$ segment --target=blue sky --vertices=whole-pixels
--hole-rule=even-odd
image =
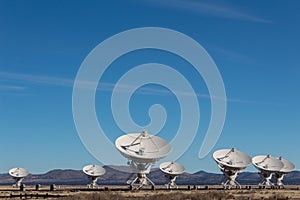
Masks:
[[[1,135],[0,146],[1,153],[0,173],[7,172],[10,167],[21,166],[34,173],[40,173],[57,168],[81,169],[85,165],[90,163],[105,164],[115,164],[99,162],[89,153],[81,142],[74,124],[72,112],[72,90],[74,80],[82,62],[92,49],[107,38],[125,30],[141,27],[163,27],[181,32],[191,37],[203,46],[215,62],[222,76],[228,100],[226,121],[221,136],[213,150],[235,147],[253,156],[261,154],[271,154],[275,156],[282,156],[295,163],[297,170],[300,165],[299,153],[300,129],[300,97],[299,93],[300,79],[300,27],[299,1],[187,1],[173,0],[161,2],[144,0],[110,1],[106,3],[95,1],[9,1],[1,0],[0,5],[0,128]],[[180,70],[180,66],[189,65],[174,55],[154,50],[146,50],[131,53],[115,61],[101,80],[109,86],[97,90],[96,99],[97,112],[102,113],[100,122],[112,141],[122,133],[113,120],[109,107],[109,101],[112,92],[111,87],[125,71],[139,64],[154,62],[166,64]],[[218,169],[211,157],[211,152],[205,159],[199,159],[198,154],[210,117],[210,100],[206,97],[208,91],[201,77],[195,74],[191,67],[186,67],[181,71],[190,81],[197,93],[202,94],[198,96],[201,113],[200,129],[190,148],[177,162],[184,164],[188,172],[203,170],[217,173]],[[172,134],[178,127],[180,111],[175,96],[163,93],[137,91],[133,97],[130,108],[133,119],[142,126],[149,123],[148,110],[153,103],[159,103],[165,106],[168,116],[163,132]],[[156,85],[144,87],[162,91],[168,90]],[[165,139],[171,139],[172,135],[165,134]],[[247,170],[254,170],[252,166]]]

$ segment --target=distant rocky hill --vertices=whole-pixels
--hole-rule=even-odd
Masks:
[[[60,185],[85,185],[89,183],[89,180],[85,174],[80,170],[64,170],[57,169],[48,172],[44,174],[31,174],[25,178],[24,183],[28,185],[40,184],[45,185],[55,184]],[[193,174],[185,173],[179,176],[176,181],[178,185],[207,185],[220,184],[223,179],[223,175],[215,173],[209,173],[204,171],[200,171]],[[98,185],[124,185],[131,173],[129,168],[124,166],[103,166],[106,170],[106,174],[101,177],[98,181]],[[257,173],[249,172],[243,172],[238,176],[237,180],[242,184],[258,184],[260,181],[259,175]],[[161,171],[157,169],[153,169],[151,173],[147,176],[157,184],[164,184],[166,183],[164,175]],[[300,171],[295,171],[288,174],[284,180],[285,184],[300,184]],[[7,174],[0,174],[0,185],[10,185],[14,183],[14,180]],[[123,171],[116,170],[121,168]]]

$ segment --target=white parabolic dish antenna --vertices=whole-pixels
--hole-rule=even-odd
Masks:
[[[277,158],[283,163],[283,166],[281,170],[279,171],[282,173],[287,173],[291,172],[295,169],[295,165],[291,162],[287,160],[282,158],[282,157]]]
[[[179,175],[185,172],[185,168],[181,165],[177,163],[173,162],[163,162],[165,163],[161,163],[159,167],[162,172],[169,175]]]
[[[119,150],[124,157],[131,159],[138,162],[145,163],[156,161],[161,159],[165,157],[170,153],[171,149],[171,147],[169,143],[161,138],[153,135],[148,134],[147,132],[142,132],[144,133],[133,133],[124,135],[118,138],[117,139],[115,143],[116,148]]]
[[[19,187],[20,187],[23,179],[29,174],[27,170],[23,168],[13,168],[9,170],[9,175],[13,177],[16,181],[15,185]]]
[[[251,160],[250,156],[242,152],[237,150],[234,148],[230,149],[223,149],[215,151],[213,155],[214,160],[220,165],[224,166],[228,168],[241,169],[241,170],[246,168],[251,164]]]
[[[106,170],[102,167],[97,165],[88,165],[83,168],[83,172],[91,179],[91,183],[88,186],[89,188],[93,188],[97,186],[96,181],[97,183],[98,178],[104,174],[105,174]]]
[[[292,172],[295,168],[295,165],[291,162],[287,160],[282,158],[282,157],[277,158],[283,163],[283,167],[280,170],[280,171],[275,172],[276,184],[280,187],[285,185],[282,182],[284,178],[284,176],[288,173]]]
[[[274,172],[279,171],[283,168],[283,164],[279,159],[275,158],[270,155],[259,155],[261,156],[256,156],[252,158],[252,162],[255,167],[259,170],[261,171]]]
[[[9,173],[12,177],[17,178],[25,178],[29,174],[27,170],[23,168],[13,168],[9,170]]]
[[[105,174],[106,170],[103,167],[95,165],[88,165],[83,168],[83,172],[88,176],[93,177],[99,177],[104,174]]]
[[[251,160],[250,156],[242,152],[237,150],[234,148],[230,149],[224,149],[218,150],[213,153],[213,158],[217,163],[224,175],[226,179],[227,179],[225,183],[223,183],[225,188],[230,188],[233,186],[237,185],[241,187],[239,183],[235,180],[238,174],[239,173],[245,169],[251,164]]]
[[[260,185],[267,185],[265,186],[273,185],[270,180],[271,180],[273,173],[278,172],[283,168],[284,164],[279,159],[275,158],[270,155],[260,155],[252,158],[252,162],[255,167],[260,171],[259,174],[263,181]]]
[[[168,189],[174,188],[174,187],[178,188],[178,187],[175,182],[177,176],[183,173],[184,173],[185,169],[183,166],[177,163],[173,162],[163,162],[165,163],[161,163],[159,167],[162,172],[166,175],[166,180],[167,178],[168,183],[167,185]]]
[[[148,181],[154,186],[154,183],[149,179],[145,176],[150,172],[151,167],[159,160],[167,156],[171,151],[171,147],[169,143],[163,139],[159,137],[149,134],[145,130],[141,133],[134,133],[128,134],[121,136],[115,141],[115,145],[121,154],[129,160],[128,164],[129,164],[133,172],[137,174],[137,178],[130,183],[132,187],[135,183],[139,183],[137,189],[140,189],[143,185],[147,185]]]

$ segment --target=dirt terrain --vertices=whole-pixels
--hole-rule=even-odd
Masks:
[[[192,186],[182,186],[177,190],[173,190],[171,191],[167,190],[162,186],[157,187],[155,191],[150,188],[146,188],[138,191],[132,190],[134,191],[128,190],[128,186],[110,186],[100,187],[96,189],[88,189],[82,186],[64,186],[56,187],[56,190],[52,191],[49,190],[49,186],[43,186],[37,192],[34,186],[30,186],[26,187],[25,191],[21,191],[17,188],[13,188],[9,186],[0,186],[0,199],[45,199],[82,200],[87,199],[91,200],[122,199],[149,200],[156,199],[161,200],[202,199],[206,200],[211,199],[250,199],[254,200],[269,199],[300,199],[300,191],[299,187],[294,185],[295,186],[288,186],[284,189],[260,189],[256,186],[249,187],[241,189],[224,190],[219,186],[200,186],[196,187]]]
[[[154,199],[161,200],[166,200],[197,199],[209,200],[216,199],[216,200],[223,199],[250,199],[254,200],[267,199],[300,199],[300,190],[193,190],[187,191],[183,190],[179,191],[140,191],[117,191],[92,193],[81,192],[68,197],[62,199],[76,199],[80,200],[87,199],[95,200],[106,199],[121,199],[150,200]]]

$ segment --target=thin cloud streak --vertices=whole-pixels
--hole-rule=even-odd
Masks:
[[[63,86],[68,87],[72,87],[73,85],[73,80],[64,78],[52,77],[36,75],[23,74],[4,72],[0,72],[0,78],[3,80],[9,80],[22,81],[27,82],[44,84],[51,85]]]
[[[214,4],[208,1],[209,2],[192,1],[184,0],[167,0],[163,1],[155,0],[145,0],[141,2],[143,2],[148,4],[149,5],[164,7],[169,8],[174,8],[180,10],[188,11],[192,12],[209,16],[232,19],[237,20],[254,22],[263,23],[273,23],[273,22],[267,19],[244,13],[245,12],[240,11],[235,8],[231,7],[228,5],[220,5]]]
[[[221,57],[227,58],[227,59],[235,62],[239,61],[237,62],[243,62],[248,63],[253,61],[253,59],[248,56],[245,55],[239,52],[228,49],[225,49],[221,47],[214,46],[212,47],[213,51],[214,51],[219,54],[223,56]]]
[[[27,88],[22,86],[8,85],[0,85],[0,91],[11,91],[11,90],[15,91],[26,90]]]
[[[27,84],[34,84],[43,85],[58,86],[70,88],[74,88],[73,87],[74,80],[72,79],[58,77],[54,77],[35,75],[23,74],[4,72],[0,72],[0,77],[2,80],[13,81],[19,81],[24,82]],[[183,96],[190,97],[195,95],[200,98],[211,99],[211,98],[223,101],[239,103],[255,104],[259,102],[242,100],[238,99],[233,99],[229,98],[225,99],[216,96],[212,96],[208,94],[196,93],[195,94],[182,91],[173,91],[176,93]],[[170,96],[174,95],[172,92],[164,89],[154,88],[147,88],[143,87],[145,88],[141,88],[136,92],[139,94],[149,95],[166,96]],[[101,82],[97,89],[99,91],[103,91],[112,92],[115,87],[115,83],[105,83]],[[118,85],[118,89],[113,92],[128,92],[136,87],[133,85]],[[83,81],[79,83],[80,87],[86,89],[92,89],[93,82],[89,81]],[[18,90],[24,90],[28,87],[18,86],[2,86],[3,88],[7,88]],[[1,85],[0,88],[1,90]]]

